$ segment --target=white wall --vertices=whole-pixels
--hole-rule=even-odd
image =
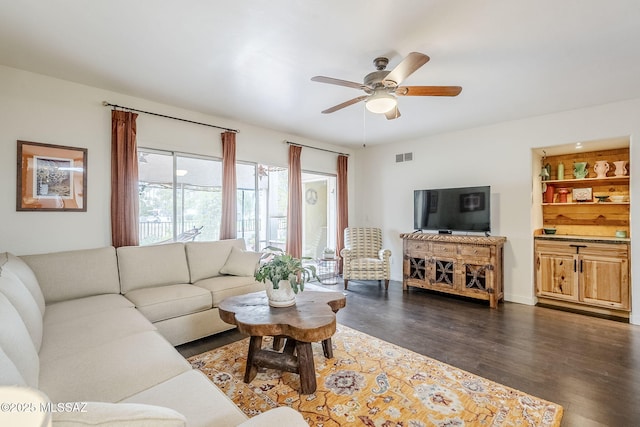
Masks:
[[[402,241],[398,234],[412,231],[413,219],[413,190],[429,188],[486,185],[491,185],[492,235],[506,236],[505,257],[505,300],[530,304],[535,303],[533,279],[532,196],[532,178],[537,172],[532,171],[532,148],[630,135],[631,143],[630,169],[633,177],[633,164],[640,165],[640,99],[628,101],[504,123],[413,140],[362,149],[357,159],[358,169],[356,176],[356,224],[383,227],[385,246],[392,250],[392,279],[402,280]],[[630,320],[640,325],[640,262],[632,263],[632,307],[638,307]],[[631,221],[632,254],[640,245],[640,221]],[[631,197],[637,207],[640,199],[637,171],[631,185]],[[413,162],[395,163],[395,153],[414,152]],[[632,208],[632,218],[637,209]]]
[[[237,159],[287,167],[289,146],[282,142],[288,140],[307,145],[348,153],[352,150],[241,123],[177,108],[74,83],[0,66],[0,252],[9,251],[17,255],[107,246],[111,244],[110,233],[110,168],[111,114],[109,108],[102,106],[101,101],[241,130],[237,137]],[[16,160],[17,140],[88,148],[87,212],[16,212]],[[140,113],[137,123],[139,146],[221,157],[220,130],[147,115]],[[302,169],[327,173],[336,173],[336,154],[303,148],[301,157]],[[350,167],[350,188],[353,193],[354,175]],[[349,212],[354,212],[352,200]]]
[[[110,110],[100,105],[103,101],[238,129],[237,159],[287,166],[287,146],[281,142],[286,139],[301,143],[354,154],[349,163],[350,225],[373,225],[383,227],[385,242],[393,251],[392,278],[402,280],[402,243],[398,234],[412,230],[413,189],[475,185],[492,185],[492,234],[507,236],[505,259],[505,291],[507,300],[531,304],[535,302],[533,286],[532,193],[532,148],[630,135],[631,143],[630,169],[633,177],[633,163],[640,164],[640,120],[640,99],[461,131],[410,141],[352,150],[198,113],[94,88],[0,66],[0,250],[23,254],[106,246],[110,244],[109,206],[110,194]],[[88,171],[87,212],[19,212],[15,211],[16,185],[16,142],[22,140],[88,148]],[[220,156],[219,132],[213,129],[140,114],[138,121],[138,141],[140,146],[216,156]],[[335,173],[335,155],[305,148],[302,155],[302,169],[328,173]],[[640,263],[632,263],[632,307],[640,307],[640,278]],[[640,221],[631,221],[632,252],[640,245]],[[395,164],[395,153],[414,152],[414,161]],[[640,186],[633,183],[631,187],[631,200],[640,201]],[[640,309],[632,317],[632,322],[640,325]]]

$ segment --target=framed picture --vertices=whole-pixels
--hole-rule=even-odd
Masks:
[[[478,192],[474,193],[460,194],[460,212],[468,212],[481,211],[485,209],[485,194],[482,192]]]
[[[17,141],[17,178],[16,211],[79,211],[86,212],[87,164],[87,149],[24,141]]]
[[[578,202],[588,202],[592,201],[592,188],[574,188],[572,191],[572,195],[573,201]]]

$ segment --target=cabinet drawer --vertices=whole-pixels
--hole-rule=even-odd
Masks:
[[[484,257],[489,258],[491,252],[489,247],[477,246],[461,246],[460,251],[463,256],[469,256]]]
[[[580,248],[579,254],[586,255],[603,256],[615,258],[628,258],[628,245],[624,244],[617,244],[595,243],[588,243],[584,245],[587,247]]]
[[[410,252],[414,251],[421,252],[425,252],[429,250],[429,242],[418,241],[412,240],[414,241],[408,241],[407,244],[407,250]]]
[[[449,244],[433,243],[432,247],[432,251],[434,256],[445,255],[455,255],[457,252],[457,246],[455,245]]]

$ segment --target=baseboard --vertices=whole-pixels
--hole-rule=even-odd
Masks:
[[[533,297],[524,296],[520,295],[516,295],[510,294],[505,292],[504,299],[505,301],[522,304],[527,305],[535,305],[537,300]]]
[[[632,324],[636,325],[640,325],[640,314],[631,314],[629,318],[629,323]]]

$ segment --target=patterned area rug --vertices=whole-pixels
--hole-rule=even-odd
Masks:
[[[248,347],[248,338],[190,358],[190,363],[203,372],[219,387],[250,417],[277,406],[289,406],[301,412],[310,426],[320,427],[339,426],[374,426],[381,427],[404,426],[412,427],[439,426],[559,426],[563,410],[561,406],[496,383],[362,333],[339,324],[333,339],[334,359],[325,359],[320,342],[313,345],[318,387],[314,394],[300,396],[298,375],[269,369],[262,370],[250,384],[244,384],[243,378]],[[265,337],[263,347],[271,344],[271,339]]]

